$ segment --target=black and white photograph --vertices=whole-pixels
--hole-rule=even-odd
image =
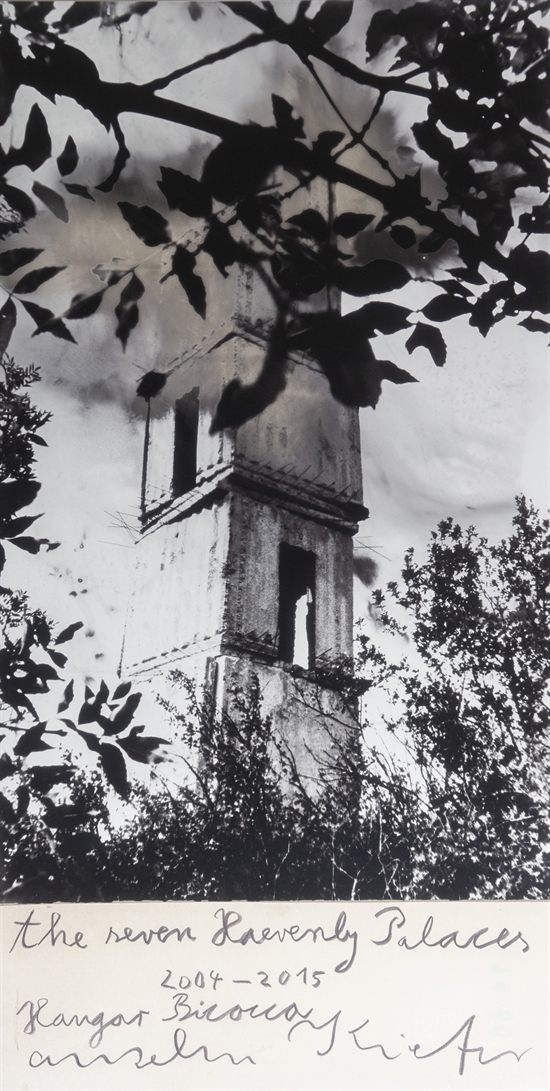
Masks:
[[[20,0],[1,4],[0,49],[0,425],[0,647],[2,899],[7,904],[162,902],[534,901],[550,898],[550,654],[548,122],[548,0],[181,0],[86,2]]]

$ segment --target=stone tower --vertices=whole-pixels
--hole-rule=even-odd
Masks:
[[[237,268],[224,284],[224,299],[216,299],[216,320],[180,360],[162,391],[163,413],[153,418],[147,441],[143,529],[136,551],[136,588],[128,618],[123,656],[123,675],[160,686],[168,671],[177,668],[214,692],[218,705],[229,706],[234,685],[245,685],[253,671],[259,678],[265,710],[272,715],[274,730],[291,750],[302,777],[315,778],[318,760],[332,747],[331,738],[349,731],[353,718],[342,697],[341,677],[352,657],[352,540],[358,521],[368,515],[363,506],[358,411],[335,402],[319,366],[303,352],[289,356],[287,386],[272,405],[238,428],[211,434],[211,424],[223,387],[236,376],[245,384],[254,381],[262,366],[274,317],[271,303],[260,281],[248,271]]]

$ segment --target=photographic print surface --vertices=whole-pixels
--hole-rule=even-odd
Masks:
[[[1,386],[2,632],[4,899],[20,903],[170,900],[542,899],[548,896],[548,731],[550,530],[548,520],[548,256],[544,247],[548,205],[547,4],[490,0],[233,3],[7,3],[2,6]]]

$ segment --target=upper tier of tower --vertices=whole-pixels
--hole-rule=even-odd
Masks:
[[[160,397],[154,402],[147,456],[144,520],[146,527],[197,509],[216,488],[237,487],[273,500],[302,513],[352,532],[358,519],[364,518],[358,410],[335,401],[319,365],[303,351],[285,351],[284,387],[271,402],[237,427],[215,428],[215,420],[223,393],[231,383],[240,382],[246,416],[247,401],[256,407],[269,399],[269,375],[265,378],[265,358],[272,352],[276,310],[259,274],[234,266],[208,315],[208,325],[200,340],[189,346],[171,370]],[[339,304],[324,292],[308,301],[308,309],[319,311]]]

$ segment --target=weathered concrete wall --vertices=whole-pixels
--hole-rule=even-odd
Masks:
[[[136,546],[136,566],[135,589],[131,602],[127,621],[122,664],[124,674],[135,677],[151,676],[176,665],[185,670],[185,660],[206,653],[215,654],[219,651],[224,621],[225,584],[224,573],[228,553],[231,497],[227,496],[180,522],[163,525],[144,535]]]
[[[267,653],[276,658],[278,613],[279,547],[282,542],[313,552],[316,557],[316,609],[315,644],[317,657],[326,656],[331,659],[352,655],[352,540],[349,536],[297,515],[274,503],[252,501],[244,494],[235,494],[233,502],[230,541],[226,574],[227,586],[225,619],[226,643],[230,646],[241,635],[245,637],[255,634]]]
[[[333,770],[341,748],[346,749],[351,735],[359,731],[356,710],[352,704],[347,704],[339,693],[319,685],[304,672],[284,666],[268,666],[243,657],[225,656],[220,660],[218,670],[218,703],[231,712],[234,688],[239,688],[248,692],[253,673],[258,678],[265,712],[270,714],[274,738],[295,765],[304,786],[313,797],[320,786],[320,769],[325,766]],[[276,744],[273,749],[274,764],[283,769]]]

